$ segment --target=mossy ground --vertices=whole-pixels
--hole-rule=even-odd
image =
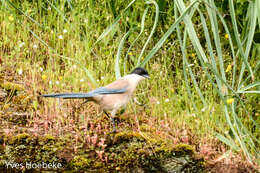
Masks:
[[[203,158],[196,158],[193,148],[186,144],[181,144],[174,146],[165,143],[150,141],[141,136],[139,132],[124,132],[123,133],[115,134],[106,136],[111,140],[106,140],[104,149],[99,146],[100,142],[96,145],[86,142],[88,141],[83,142],[78,146],[77,150],[73,149],[74,145],[69,138],[61,138],[48,135],[42,136],[33,136],[27,133],[23,133],[12,136],[1,134],[0,138],[1,144],[0,168],[1,172],[11,171],[28,170],[35,172],[44,169],[28,169],[27,163],[31,162],[36,163],[60,163],[63,168],[55,169],[50,169],[61,172],[65,171],[108,172],[172,172],[203,172],[205,165]],[[17,163],[24,166],[19,167],[19,169],[7,169],[7,163]]]

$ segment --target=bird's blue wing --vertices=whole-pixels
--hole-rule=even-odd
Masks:
[[[87,93],[62,93],[50,94],[42,95],[40,96],[47,97],[62,98],[67,99],[80,98],[84,98],[82,99],[92,97],[99,95],[106,94],[118,94],[126,92],[126,88],[118,89],[114,89],[102,87],[101,87],[99,88],[98,88]]]
[[[101,94],[117,94],[126,92],[126,88],[119,89],[115,89],[103,87],[99,87],[101,88],[98,88],[94,90],[87,93],[88,94],[93,96]]]

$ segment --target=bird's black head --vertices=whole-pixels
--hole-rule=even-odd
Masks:
[[[136,74],[146,78],[149,78],[149,74],[148,74],[147,70],[141,67],[138,67],[134,69],[131,73],[132,74]]]

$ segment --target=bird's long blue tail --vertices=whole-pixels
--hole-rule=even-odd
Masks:
[[[125,88],[121,89],[111,89],[103,87],[101,87],[87,93],[60,93],[50,94],[40,95],[43,97],[51,97],[55,98],[72,99],[84,99],[93,97],[98,95],[105,94],[118,94],[126,92],[126,90]]]

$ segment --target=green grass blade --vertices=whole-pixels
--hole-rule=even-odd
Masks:
[[[260,27],[260,12],[259,14],[260,8],[260,0],[256,0],[255,4],[256,2],[256,10],[258,13],[257,12],[258,21],[259,29]]]
[[[200,15],[201,20],[204,32],[206,40],[208,51],[210,55],[211,62],[214,69],[217,71],[217,67],[216,62],[214,55],[212,46],[210,36],[206,22],[206,21],[203,14],[202,13],[198,8],[198,11]],[[217,78],[216,77],[216,81],[219,89],[220,87],[221,89],[222,84],[220,80]]]
[[[246,93],[249,94],[260,94],[260,91],[258,90],[252,91],[254,90],[250,91],[239,91],[241,90],[237,91],[237,93],[239,93],[243,94],[241,93],[246,94]]]
[[[199,39],[197,35],[194,27],[192,23],[191,19],[189,15],[185,15],[187,16],[184,16],[184,22],[186,26],[189,36],[190,39],[195,49],[198,56],[202,57],[202,58],[204,62],[208,62],[207,56],[206,56],[200,43]],[[176,2],[178,9],[181,14],[183,13],[186,7],[185,6],[184,2],[181,0],[177,0],[174,2]],[[192,1],[195,2],[197,1]]]
[[[145,22],[146,17],[149,7],[147,7],[144,12],[143,17],[142,15],[141,26],[140,33],[139,36],[142,32],[143,34]]]
[[[257,19],[257,13],[256,2],[251,1],[249,7],[249,9],[248,10],[250,15],[249,16],[250,20],[249,18],[249,25],[247,29],[247,31],[249,31],[247,35],[247,42],[246,47],[245,54],[248,60],[248,58],[253,42],[253,40],[255,32]]]
[[[256,86],[259,86],[260,84],[260,82],[256,82],[251,84],[250,84],[247,86],[240,89],[239,91],[245,91],[252,88]]]
[[[120,62],[121,53],[126,39],[129,35],[131,32],[131,30],[129,30],[123,37],[121,40],[118,48],[116,57],[115,62],[115,71],[116,79],[120,78],[121,76],[119,62],[120,64],[119,60]]]
[[[144,26],[146,17],[149,7],[147,7],[144,11],[141,22],[141,28],[139,33],[135,40],[132,42],[127,51],[124,59],[124,74],[126,74],[126,62],[128,58],[129,54],[129,53],[134,45],[135,45],[136,41],[139,39],[142,34],[144,30]],[[134,62],[134,59],[133,60]]]
[[[253,38],[255,33],[256,23],[257,18],[256,3],[252,2],[250,2],[250,5],[248,9],[249,16],[250,20],[249,21],[249,25],[247,29],[247,31],[249,31],[247,35],[247,40],[246,45],[245,56],[247,61],[248,59],[248,58],[251,48],[253,42]],[[241,68],[241,72],[238,80],[240,85],[240,83],[241,83],[245,69],[245,64],[243,63]],[[238,89],[240,86],[239,84]]]
[[[232,139],[229,139],[218,133],[216,134],[216,138],[217,138],[224,143],[234,150],[238,152],[239,150],[239,148],[237,147]]]
[[[27,28],[31,34],[45,46],[49,48],[47,49],[53,50],[51,51],[55,51],[55,49],[50,46],[44,41],[36,34],[29,28]]]
[[[182,51],[184,63],[184,69],[183,69],[186,74],[186,68],[188,68],[189,74],[190,75],[194,86],[196,90],[199,95],[202,102],[203,102],[203,106],[206,107],[207,105],[207,104],[201,91],[199,87],[198,88],[198,84],[192,71],[190,65],[189,67],[189,63],[186,57],[186,55],[185,50],[184,52],[186,45],[185,47],[186,43],[186,33],[187,33],[186,31],[187,27],[186,27],[184,36],[183,45],[181,44],[182,48]],[[194,12],[194,9],[196,9],[195,7],[191,13],[190,15],[191,17]],[[180,35],[179,33],[178,36],[178,37],[180,41],[181,42]],[[186,79],[187,81],[187,76]]]
[[[229,38],[229,43],[231,51],[231,53],[233,61],[232,63],[233,67],[232,82],[232,88],[234,88],[236,80],[236,76],[237,60],[236,62],[237,57],[234,50],[234,46],[232,40],[230,36],[231,36],[231,34],[228,28],[229,28],[225,21],[223,17],[218,11],[216,7],[215,8],[216,13],[217,11],[218,17],[219,17],[221,22],[224,27],[226,33],[228,34]]]
[[[183,58],[185,65],[186,63],[185,67],[188,68],[189,74],[192,80],[193,84],[195,88],[195,89],[199,95],[200,98],[203,104],[203,107],[207,107],[207,104],[201,91],[199,87],[198,88],[198,84],[192,71],[190,66],[188,65],[190,65],[186,57],[187,57],[185,51],[183,51]],[[186,35],[186,28],[185,31],[183,42],[183,50],[185,50],[187,38],[186,37],[187,33]],[[184,71],[187,69],[183,69]]]
[[[247,60],[249,58],[247,57],[246,57],[240,38],[237,26],[237,24],[236,20],[234,7],[233,0],[229,0],[229,4],[230,10],[231,19],[234,31],[235,39],[237,43],[239,50],[240,53],[243,61],[243,64],[244,62],[249,72],[252,79],[253,80],[254,80],[254,76],[251,68]],[[241,70],[240,75],[241,76],[243,76],[244,72],[244,71]],[[238,82],[238,86],[240,85],[241,81],[240,79]]]
[[[226,33],[227,35],[228,33],[229,38],[229,39],[228,39],[231,51],[232,58],[233,60],[232,64],[233,66],[232,83],[232,87],[233,89],[236,81],[236,70],[237,64],[236,59],[237,55],[235,54],[234,47],[233,43],[231,38],[230,38],[231,34],[229,30],[229,28],[222,15],[218,10],[216,6],[208,3],[206,2],[205,1],[205,5],[209,7],[210,8],[215,11],[218,16],[219,19],[223,26]]]
[[[138,67],[140,64],[141,57],[142,57],[145,50],[153,35],[157,26],[159,15],[159,8],[157,3],[153,0],[152,0],[145,3],[149,4],[153,4],[154,5],[156,10],[155,11],[156,13],[153,26],[150,34],[148,37],[148,38],[144,45],[138,58],[137,65]]]
[[[198,110],[191,92],[191,87],[190,87],[188,78],[186,68],[187,70],[187,65],[184,61],[183,64],[183,72],[185,84],[187,91],[189,96],[192,101],[193,106],[196,111]],[[180,45],[183,57],[186,56],[185,50],[186,48],[186,42],[187,41],[182,41],[180,29],[179,24],[176,27],[178,40],[179,40]],[[174,9],[175,18],[178,18],[178,13],[176,5],[175,4]],[[186,40],[187,36],[187,33],[185,29],[184,34],[184,40]]]
[[[259,143],[260,142],[259,138],[258,140],[255,136],[253,136],[251,131],[250,131],[246,128],[245,127],[242,122],[240,118],[238,117],[236,109],[237,105],[237,102],[234,102],[231,106],[233,118],[234,119],[236,124],[236,127],[239,131],[241,128],[241,133],[243,133],[242,139],[248,143],[246,140],[250,139],[249,140],[249,145],[251,149],[255,150],[256,146],[255,148],[255,142],[254,144],[253,140]],[[248,139],[244,140],[245,137],[248,137]],[[251,119],[250,120],[253,122]]]
[[[117,15],[117,17],[112,24],[105,29],[102,34],[98,37],[96,43],[95,41],[94,45],[104,38],[105,37],[110,33],[110,30],[111,32],[113,28],[116,27],[116,26],[125,12],[136,0],[132,0],[128,5],[122,12],[118,17]]]
[[[112,29],[116,27],[122,16],[120,16],[122,15],[118,16],[112,24],[104,30],[102,34],[98,37],[96,43],[95,41],[94,45],[104,38],[105,37],[110,33],[110,31],[114,30]]]
[[[187,56],[183,56],[184,62],[185,63],[187,68],[188,68],[189,74],[191,77],[193,84],[195,88],[195,89],[199,95],[200,98],[203,104],[203,107],[207,107],[208,105],[206,102],[204,97],[199,87],[197,82],[191,69],[189,65],[190,65],[186,57]]]
[[[211,26],[212,31],[214,39],[214,41],[217,53],[217,56],[219,60],[218,62],[219,62],[220,69],[221,75],[224,81],[226,81],[225,70],[224,66],[223,57],[221,46],[219,34],[219,29],[215,10],[212,9],[207,6],[207,11],[209,15]],[[208,3],[212,5],[211,6],[215,7],[214,1],[210,0],[209,1]]]
[[[250,80],[250,76],[247,76],[243,81],[238,89],[239,90],[248,80],[249,78]],[[255,67],[254,71],[253,72],[254,74],[259,70],[260,66],[260,61],[258,61],[256,66]]]
[[[239,135],[235,129],[234,126],[231,121],[230,118],[228,111],[228,107],[226,103],[225,102],[224,111],[226,118],[228,124],[230,128],[236,139],[239,143],[241,148],[242,148],[242,150],[249,160],[251,160],[251,155],[250,155],[248,150],[243,140],[243,137],[242,139],[239,137],[243,135]]]
[[[143,67],[154,55],[162,46],[166,40],[171,34],[175,29],[178,23],[179,24],[181,22],[190,10],[198,1],[199,3],[199,0],[195,0],[197,1],[193,1],[183,12],[170,27],[167,31],[156,44],[148,54],[145,58],[140,65],[141,66]]]

